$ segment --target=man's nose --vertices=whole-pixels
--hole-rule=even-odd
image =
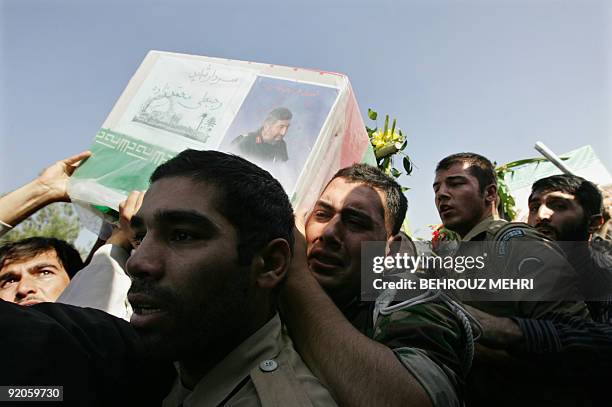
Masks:
[[[553,213],[553,211],[544,204],[543,204],[541,205],[540,205],[537,211],[536,219],[536,223],[540,221],[550,219],[550,218]]]
[[[26,297],[31,294],[36,294],[38,290],[36,283],[31,278],[27,277],[22,277],[17,287],[16,295],[16,299],[21,299]]]
[[[324,243],[327,248],[332,249],[337,249],[341,246],[343,238],[344,230],[341,220],[340,215],[336,215],[330,219],[330,221],[326,224],[324,228],[321,236]]]
[[[446,200],[450,198],[450,196],[448,192],[448,188],[443,184],[441,184],[435,192],[435,199],[436,203],[438,203],[444,200]]]
[[[163,248],[152,239],[147,236],[133,252],[126,264],[127,274],[134,279],[149,279],[158,280],[163,276],[164,262]]]

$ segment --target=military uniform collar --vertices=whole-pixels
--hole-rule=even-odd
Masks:
[[[491,225],[493,223],[499,220],[493,216],[489,216],[483,220],[479,223],[464,236],[461,240],[464,241],[468,241],[474,239],[478,235],[487,231]]]
[[[201,379],[191,393],[183,400],[184,394],[189,391],[183,387],[178,377],[172,390],[163,403],[163,407],[175,407],[181,404],[185,407],[196,406],[215,406],[222,402],[245,378],[249,376],[251,370],[263,360],[275,358],[280,352],[281,344],[281,323],[280,318],[277,313],[273,318],[231,352],[205,376]],[[216,351],[211,348],[211,352]]]

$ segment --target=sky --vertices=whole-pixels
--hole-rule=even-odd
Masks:
[[[417,236],[428,236],[428,224],[440,222],[433,203],[432,183],[435,164],[446,155],[463,151],[479,152],[499,164],[539,155],[532,147],[538,139],[559,154],[590,143],[608,169],[612,169],[612,1],[598,0],[417,0],[325,0],[292,1],[288,0],[161,1],[157,0],[0,0],[0,193],[8,192],[33,179],[45,166],[90,147],[95,134],[147,52],[153,49],[339,72],[348,75],[364,118],[369,107],[395,118],[408,139],[407,151],[416,166],[412,176],[400,178],[408,190],[410,225]]]

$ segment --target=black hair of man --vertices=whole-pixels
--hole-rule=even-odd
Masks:
[[[219,193],[219,200],[215,204],[217,209],[238,231],[238,257],[241,265],[247,265],[258,252],[270,241],[277,238],[285,239],[293,251],[293,235],[294,219],[292,206],[280,183],[268,172],[241,157],[216,151],[185,150],[172,159],[161,165],[155,170],[150,179],[151,184],[163,178],[178,177],[187,177],[196,182],[206,183],[215,187]]]
[[[407,199],[403,193],[399,184],[392,178],[379,169],[375,167],[365,164],[353,164],[352,166],[341,169],[336,173],[332,179],[343,178],[351,182],[361,182],[384,193],[386,198],[386,210],[388,219],[392,221],[392,234],[394,235],[399,233],[401,227],[405,217],[408,205]]]
[[[293,116],[291,111],[288,109],[284,107],[278,107],[269,112],[265,120],[266,123],[274,123],[280,120],[291,120]]]
[[[593,215],[601,215],[603,211],[603,195],[596,185],[589,181],[581,177],[574,175],[562,174],[547,177],[536,181],[532,186],[532,194],[536,192],[547,192],[558,191],[569,194],[574,195],[584,211],[587,218]]]
[[[478,180],[480,191],[483,194],[487,186],[492,184],[497,185],[497,178],[494,166],[486,157],[475,153],[467,152],[461,153],[453,154],[442,159],[437,165],[435,171],[447,170],[452,166],[458,163],[462,164],[466,163],[469,165],[468,172]]]
[[[6,243],[0,246],[0,268],[2,268],[6,263],[25,260],[29,259],[48,251],[54,251],[70,279],[72,279],[76,273],[85,266],[78,251],[69,243],[60,239],[48,237],[31,237],[24,239]]]

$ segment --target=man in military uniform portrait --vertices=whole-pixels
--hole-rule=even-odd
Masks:
[[[279,107],[269,112],[262,125],[259,129],[246,135],[241,135],[237,137],[232,141],[230,149],[234,152],[248,159],[263,163],[270,162],[284,162],[288,160],[287,146],[284,139],[289,129],[291,120],[293,116],[290,110],[284,107]]]

